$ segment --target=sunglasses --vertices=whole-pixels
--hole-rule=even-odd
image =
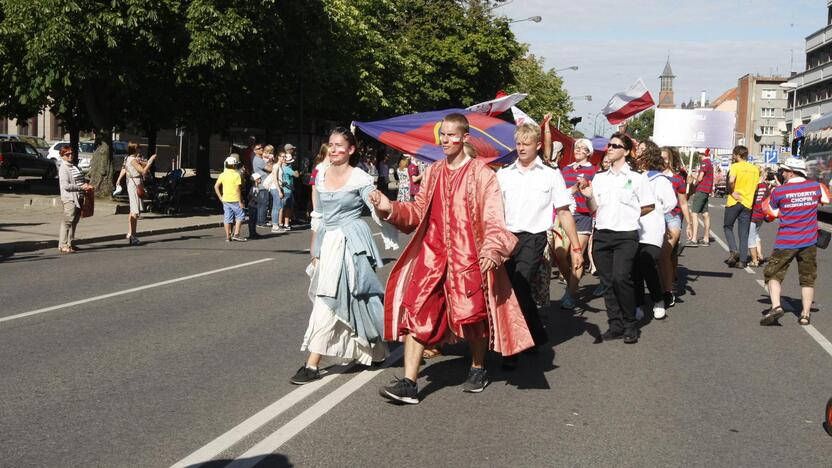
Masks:
[[[611,143],[610,143],[607,145],[611,148],[616,149],[625,149],[625,146],[617,144]]]

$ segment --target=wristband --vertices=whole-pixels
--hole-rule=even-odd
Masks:
[[[583,248],[578,247],[570,249],[572,252],[581,253],[583,252]]]

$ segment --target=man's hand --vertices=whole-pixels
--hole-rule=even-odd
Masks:
[[[686,235],[688,240],[693,240],[693,229],[691,225],[689,224],[687,224],[686,229]]]
[[[543,119],[543,123],[544,125],[548,125],[552,117],[552,113],[548,113],[544,115]]]
[[[576,271],[583,267],[583,261],[584,257],[583,253],[583,249],[580,249],[580,251],[576,250],[571,250],[572,268]]]
[[[735,199],[737,201],[741,203],[743,199],[742,195],[736,191],[731,193],[731,197]]]
[[[490,259],[482,256],[479,260],[479,265],[481,272],[483,275],[497,267],[496,266],[496,263]]]
[[[591,182],[584,178],[579,178],[577,184],[576,184],[579,188],[579,190],[584,197],[588,198],[592,198],[592,193],[593,195],[592,189]]]
[[[245,209],[244,203],[241,200],[239,203],[239,207],[242,209]]]

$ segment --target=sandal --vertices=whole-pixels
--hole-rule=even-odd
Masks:
[[[802,314],[799,318],[798,323],[802,326],[807,326],[811,324],[810,314]]]
[[[778,321],[778,319],[784,315],[784,311],[782,307],[778,305],[778,307],[770,309],[768,313],[760,319],[760,325],[767,326],[772,325]]]
[[[442,355],[441,351],[437,348],[426,348],[423,352],[422,357],[427,360],[435,358]]]
[[[64,254],[70,253],[74,253],[74,251],[69,247],[63,247],[59,248],[59,253]]]

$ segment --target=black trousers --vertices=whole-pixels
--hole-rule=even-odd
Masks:
[[[614,332],[622,332],[636,328],[637,324],[635,317],[635,291],[632,271],[639,244],[639,238],[638,231],[623,231],[595,230],[593,241],[593,258],[602,282],[606,287],[604,298],[610,330]]]
[[[511,283],[534,342],[535,346],[540,346],[548,341],[548,335],[539,316],[532,292],[531,286],[533,275],[537,274],[543,255],[547,240],[545,232],[533,234],[524,232],[514,233],[518,239],[518,245],[510,259],[505,264]]]
[[[635,302],[636,306],[642,306],[645,304],[644,297],[644,288],[645,282],[650,295],[652,302],[656,303],[662,299],[663,291],[658,272],[658,262],[661,250],[659,247],[649,244],[640,243],[633,266],[633,276],[635,291]]]

